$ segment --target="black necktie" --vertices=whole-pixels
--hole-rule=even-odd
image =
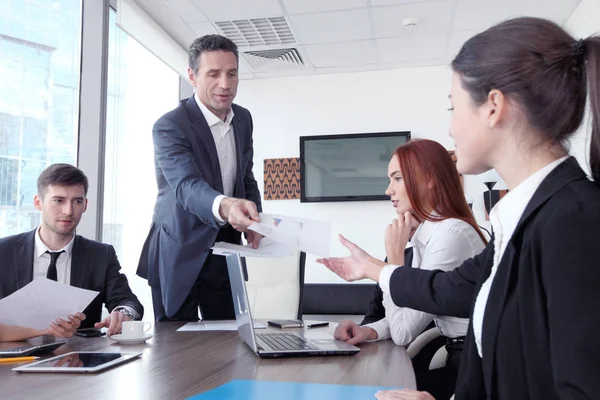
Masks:
[[[57,281],[57,274],[56,263],[60,255],[60,254],[64,252],[64,250],[63,250],[59,252],[54,252],[46,251],[50,256],[51,258],[46,277],[51,280]]]
[[[404,266],[409,267],[411,267],[413,258],[413,248],[412,246],[404,249]]]

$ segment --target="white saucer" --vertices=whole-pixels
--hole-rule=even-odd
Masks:
[[[122,334],[116,334],[118,335],[114,335],[110,336],[110,339],[114,340],[120,343],[121,344],[140,344],[145,342],[149,339],[153,337],[153,335],[151,334],[145,334],[145,335],[141,337],[131,338],[125,337],[124,338]]]

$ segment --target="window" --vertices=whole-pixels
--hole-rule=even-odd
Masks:
[[[39,224],[39,215],[33,206],[33,197],[36,193],[36,183],[39,173],[50,164],[57,162],[76,164],[79,79],[80,61],[81,0],[0,0],[0,238],[33,229]]]
[[[147,307],[152,301],[143,294],[149,289],[146,282],[134,276],[143,244],[150,227],[157,188],[155,179],[152,126],[159,117],[177,106],[179,97],[179,75],[115,25],[116,13],[111,10],[110,16],[109,39],[107,123],[105,161],[103,241],[114,246],[124,271],[128,276],[133,291]]]

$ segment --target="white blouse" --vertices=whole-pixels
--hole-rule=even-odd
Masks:
[[[479,254],[485,247],[484,243],[478,233],[470,224],[458,219],[447,219],[439,222],[426,221],[420,225],[413,236],[411,242],[413,246],[413,258],[412,267],[431,270],[437,269],[448,271],[455,269],[467,259]],[[381,272],[379,282],[383,292],[383,304],[385,308],[386,315],[384,319],[367,325],[378,333],[378,340],[386,339],[391,337],[397,345],[409,345],[426,327],[433,320],[444,336],[452,338],[466,335],[469,319],[444,316],[438,316],[408,308],[396,306],[392,301],[389,288],[390,278],[393,272],[399,266],[387,265]]]

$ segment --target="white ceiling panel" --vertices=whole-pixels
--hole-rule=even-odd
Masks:
[[[374,7],[378,6],[395,5],[407,4],[412,3],[430,3],[436,0],[370,0],[370,4]]]
[[[435,12],[431,12],[431,4],[421,3],[397,6],[372,8],[372,14],[375,36],[379,38],[392,37],[396,37],[406,35],[429,35],[448,32],[451,29],[453,12],[452,1],[442,1],[435,4]],[[418,25],[415,29],[409,30],[404,28],[402,22],[405,18],[416,18],[418,21]]]
[[[185,22],[190,23],[197,22],[206,21],[206,18],[200,9],[192,4],[190,0],[165,0],[171,7]]]
[[[377,53],[374,40],[362,41],[316,45],[312,45],[304,47],[314,66],[318,68],[341,66],[356,66],[368,64],[373,64],[377,63]]]
[[[290,16],[292,27],[297,36],[302,44],[314,44],[363,40],[372,38],[372,32],[369,14],[366,8],[357,10],[343,11],[337,12]]]
[[[162,1],[153,3],[147,2],[139,2],[135,3],[145,12],[174,40],[181,46],[186,49],[187,49],[196,36],[192,29],[182,19],[173,9],[170,5]]]
[[[345,10],[368,7],[367,0],[283,0],[284,6],[288,14],[301,14],[323,12]]]
[[[241,57],[240,76],[244,79],[297,75],[335,73],[446,64],[454,57],[467,39],[496,23],[511,17],[526,15],[551,19],[563,25],[582,2],[581,0],[275,0],[133,0],[169,35],[185,49],[198,36],[226,31],[227,35],[237,41],[241,51],[254,51],[252,58]],[[260,59],[262,53],[270,61],[270,56],[290,47],[298,49],[306,66],[290,66],[278,58],[281,63],[269,61],[263,65]],[[401,25],[405,18],[417,18],[416,29],[408,30]],[[589,16],[591,22],[598,16]],[[239,39],[240,34],[246,42]]]
[[[204,13],[209,20],[218,21],[267,17],[280,16],[284,13],[280,5],[278,0],[192,0]]]
[[[473,36],[480,32],[478,31],[462,31],[458,32],[453,32],[450,37],[448,44],[446,56],[451,60],[457,55],[461,48],[464,43]]]
[[[424,60],[442,58],[446,56],[447,40],[447,35],[434,35],[430,36],[420,36],[380,39],[376,39],[379,61],[383,63],[388,62],[409,62],[417,60]]]
[[[492,0],[459,0],[456,9],[453,30],[483,30],[488,28],[493,25],[509,18],[523,16],[533,16],[551,19],[559,23],[564,23],[580,2],[579,0],[505,0],[501,2]]]
[[[197,37],[198,37],[211,34],[220,34],[220,32],[209,22],[198,22],[196,23],[190,23],[189,25]]]
[[[315,74],[315,69],[300,69],[298,70],[283,70],[267,72],[255,72],[254,75],[258,78],[264,78],[285,77],[293,76],[310,75]]]

